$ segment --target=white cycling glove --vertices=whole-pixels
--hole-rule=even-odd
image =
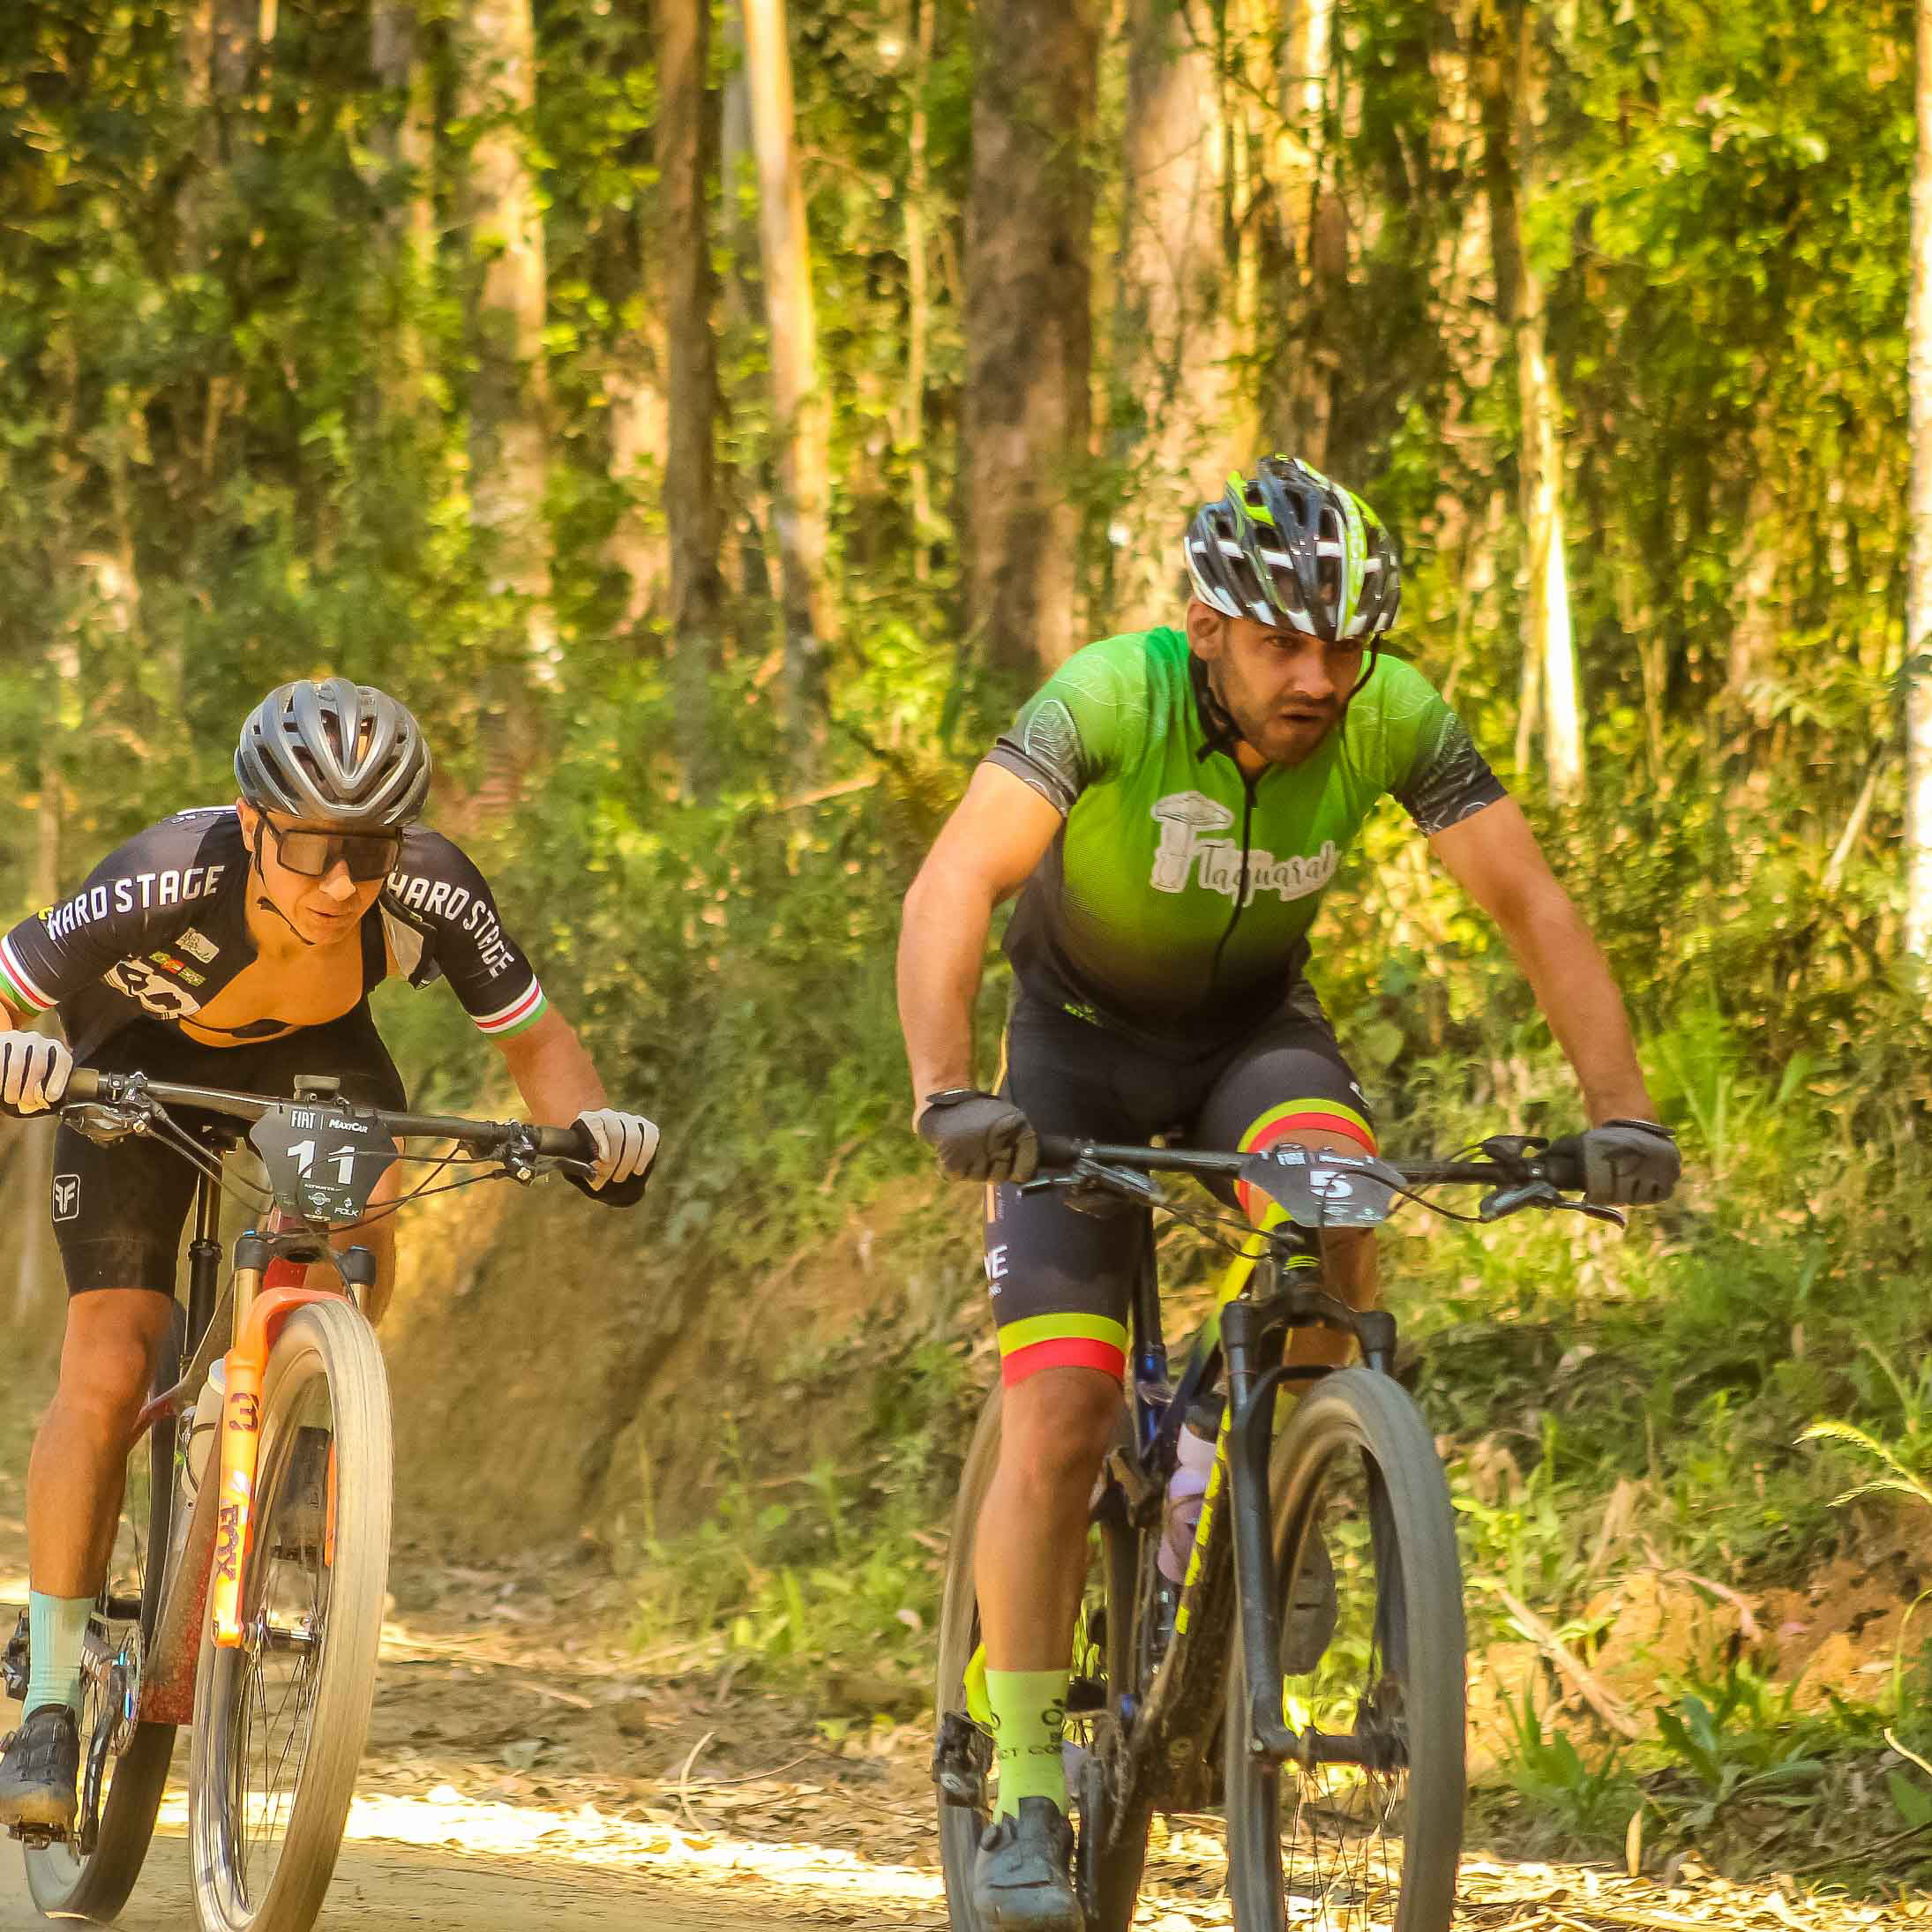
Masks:
[[[0,1103],[8,1112],[26,1115],[45,1111],[58,1103],[65,1090],[74,1060],[67,1047],[59,1039],[33,1032],[0,1030]]]
[[[596,1148],[597,1158],[587,1181],[594,1191],[645,1175],[655,1158],[660,1140],[659,1128],[648,1119],[616,1110],[604,1109],[581,1112],[576,1120],[588,1129]]]

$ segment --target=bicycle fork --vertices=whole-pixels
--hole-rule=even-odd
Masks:
[[[1236,1586],[1237,1639],[1241,1645],[1249,1708],[1229,1718],[1245,1723],[1248,1755],[1270,1767],[1290,1761],[1359,1760],[1361,1749],[1353,1738],[1295,1734],[1285,1722],[1281,1606],[1274,1555],[1270,1464],[1277,1398],[1285,1382],[1314,1380],[1327,1372],[1280,1362],[1287,1326],[1299,1320],[1354,1333],[1367,1367],[1386,1373],[1393,1367],[1394,1319],[1382,1311],[1333,1313],[1342,1307],[1321,1292],[1294,1289],[1266,1304],[1236,1299],[1221,1309],[1221,1337],[1225,1354],[1229,1401],[1217,1460],[1225,1457]]]

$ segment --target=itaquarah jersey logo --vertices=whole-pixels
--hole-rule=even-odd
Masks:
[[[1235,840],[1223,835],[1235,824],[1231,809],[1197,791],[1163,796],[1150,810],[1161,830],[1149,881],[1156,891],[1179,895],[1192,884],[1232,900],[1242,893],[1243,850]],[[1335,873],[1339,855],[1331,839],[1311,856],[1280,858],[1257,847],[1247,851],[1247,889],[1241,903],[1250,903],[1263,892],[1274,892],[1285,902],[1321,892]]]

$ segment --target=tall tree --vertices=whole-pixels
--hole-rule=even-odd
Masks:
[[[1513,280],[1513,329],[1521,425],[1519,452],[1521,506],[1526,551],[1523,627],[1524,667],[1519,755],[1540,694],[1548,790],[1561,802],[1580,797],[1584,783],[1583,738],[1565,546],[1561,401],[1548,356],[1546,300],[1543,278],[1525,239],[1524,210],[1538,196],[1540,176],[1539,141],[1546,86],[1540,41],[1540,0],[1518,0],[1515,20],[1513,139],[1516,178],[1504,211],[1513,231],[1497,244],[1499,284]]]
[[[708,721],[710,675],[718,653],[724,607],[724,587],[719,566],[721,528],[715,447],[718,393],[713,320],[716,290],[711,264],[707,189],[716,146],[715,96],[708,87],[709,0],[653,0],[659,98],[655,130],[669,408],[664,494],[670,555],[670,675],[686,787],[701,798],[716,784]]]
[[[1913,183],[1907,348],[1911,456],[1909,508],[1910,533],[1906,628],[1907,784],[1906,835],[1907,877],[1906,948],[1922,959],[1932,948],[1932,668],[1926,656],[1932,648],[1932,0],[1916,0],[1916,153]]]
[[[804,193],[796,146],[792,69],[783,0],[742,0],[752,133],[759,178],[760,253],[775,408],[779,430],[779,501],[774,508],[783,581],[789,726],[795,765],[810,763],[811,746],[822,734],[825,619],[824,577],[829,488],[829,413],[818,371],[817,333]]]
[[[1120,524],[1110,533],[1119,557],[1106,622],[1151,621],[1173,591],[1178,535],[1189,507],[1235,453],[1237,399],[1230,363],[1232,337],[1221,213],[1223,145],[1209,18],[1202,0],[1130,0],[1120,254],[1112,363],[1120,402],[1110,453],[1128,474]]]
[[[420,0],[377,0],[371,9],[371,64],[386,101],[372,127],[372,144],[386,176],[380,184],[387,200],[384,226],[391,273],[398,296],[399,402],[411,411],[420,405],[427,358],[421,333],[421,312],[428,290],[435,243],[435,217],[432,197],[433,112],[430,79],[421,49]]]
[[[471,251],[478,273],[474,318],[476,367],[470,405],[472,520],[490,547],[493,588],[519,598],[530,671],[540,682],[553,682],[559,656],[551,602],[550,547],[544,505],[548,460],[543,332],[548,303],[544,236],[529,154],[529,122],[535,106],[535,58],[530,0],[472,0],[457,12],[463,110],[476,127],[466,184]]]
[[[1043,9],[1026,0],[984,0],[976,11],[971,165],[966,221],[966,363],[962,463],[969,535],[968,617],[990,663],[1028,677],[1061,662],[1076,645],[1077,474],[1087,454],[1091,339],[1090,243],[1093,205],[1086,155],[1094,115],[1097,42],[1096,0],[1067,0]]]

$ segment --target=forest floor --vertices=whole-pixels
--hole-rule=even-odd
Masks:
[[[481,1569],[414,1563],[399,1559],[371,1741],[324,1925],[531,1932],[558,1919],[658,1932],[723,1932],[780,1924],[937,1928],[946,1925],[924,1722],[881,1723],[831,1744],[805,1699],[744,1686],[693,1642],[640,1651],[626,1642],[627,1589],[610,1576],[567,1569]],[[1839,1930],[1932,1921],[1932,1899],[1885,1902],[1816,1892],[1791,1877],[1731,1883],[1685,1858],[1665,1876],[1632,1879],[1605,1866],[1514,1861],[1476,1840],[1464,1862],[1457,1926],[1476,1932]],[[1138,1923],[1165,1932],[1230,1927],[1217,1821],[1175,1820],[1159,1830]],[[131,1932],[171,1932],[191,1923],[178,1781],[141,1888],[123,1922]],[[0,1477],[0,1600],[23,1596],[18,1476]],[[0,1861],[0,1932],[36,1923],[11,1859]]]

